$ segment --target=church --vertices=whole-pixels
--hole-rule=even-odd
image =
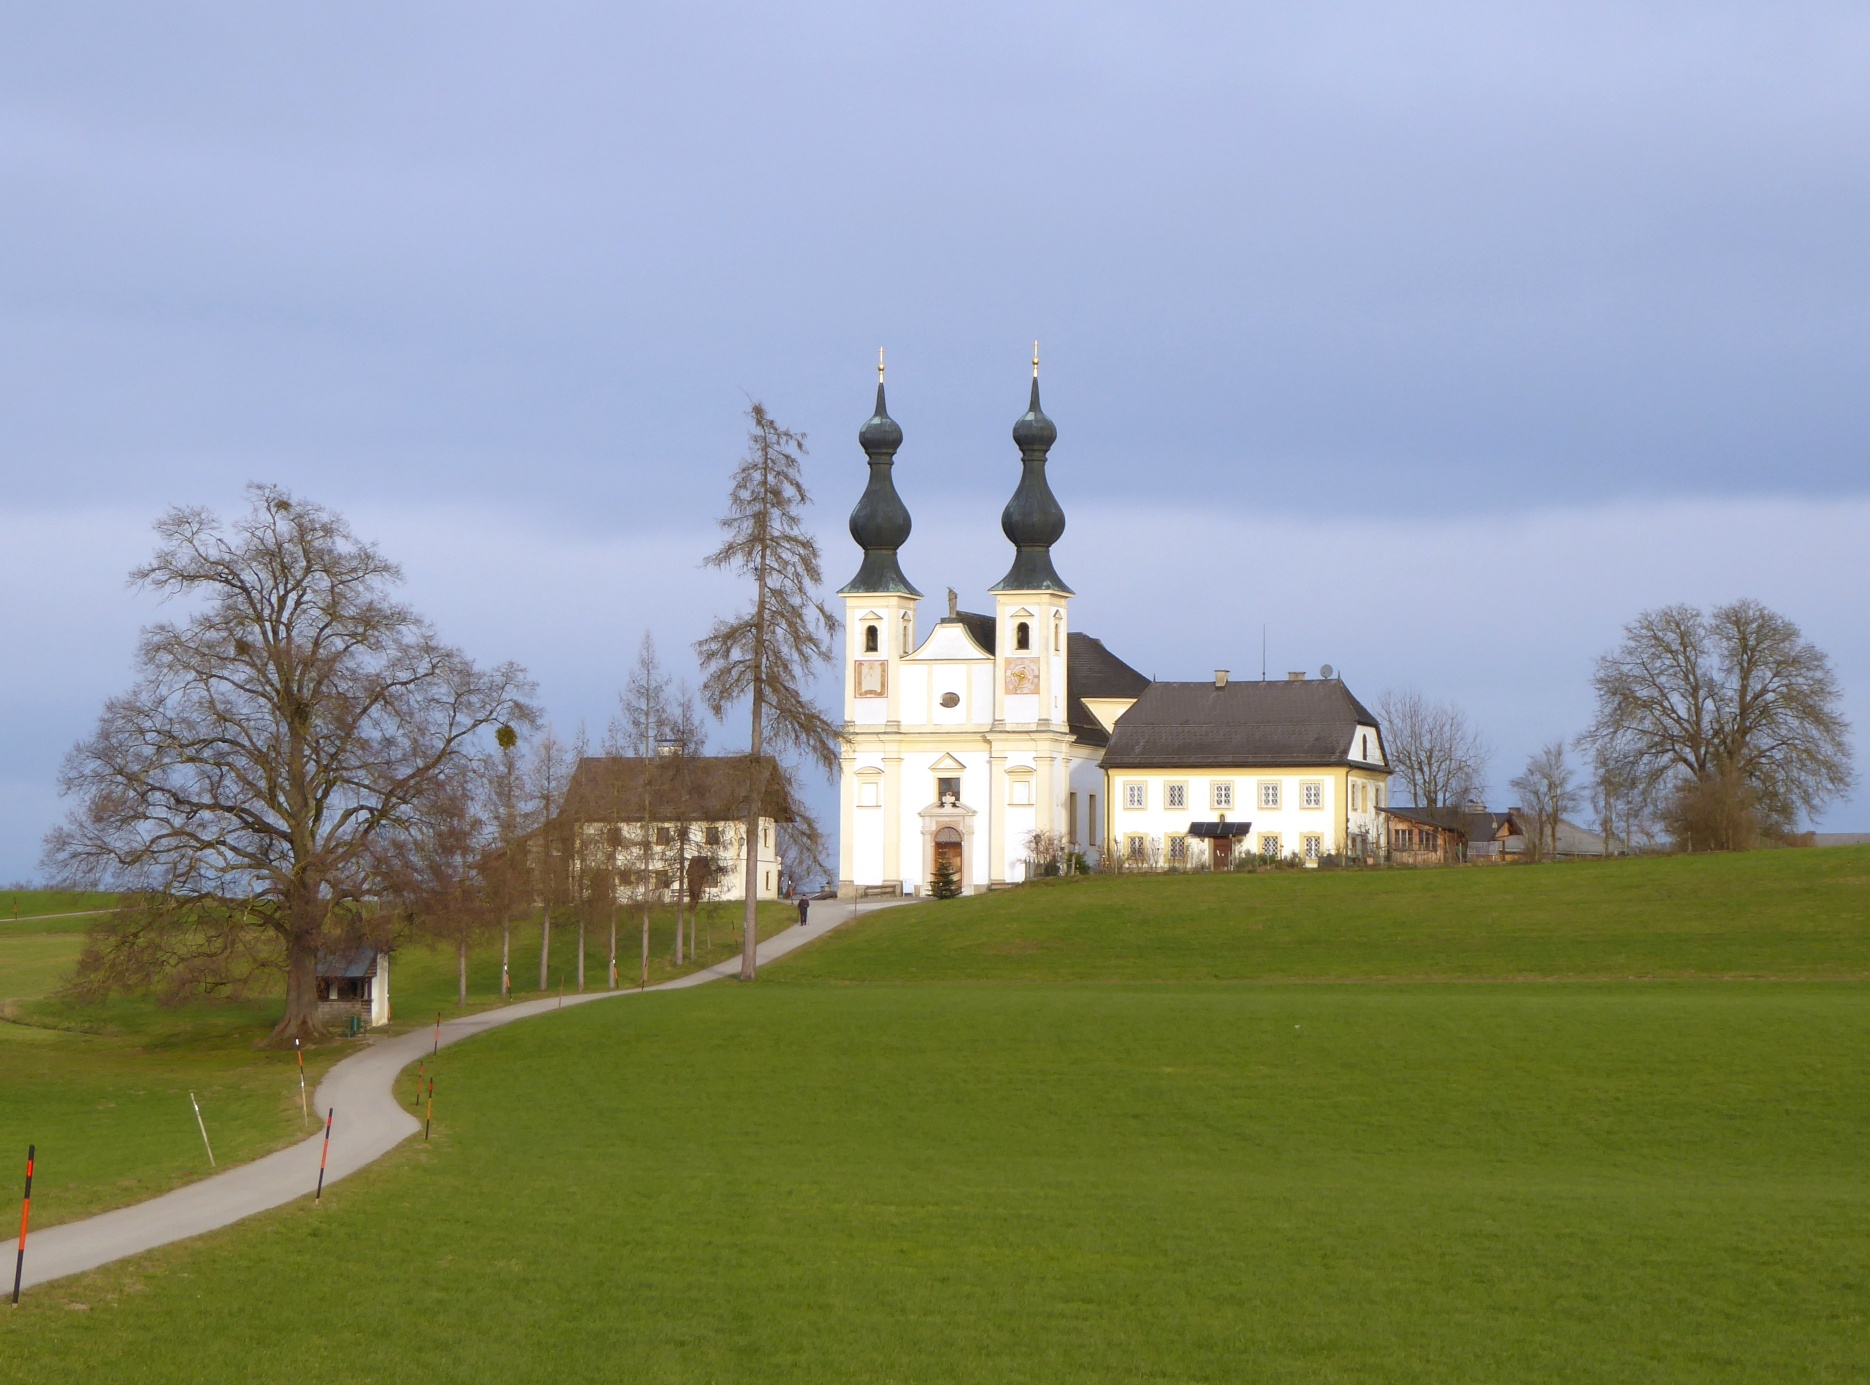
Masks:
[[[881,364],[874,413],[858,432],[870,475],[849,524],[864,557],[844,588],[844,744],[840,767],[839,895],[926,894],[942,859],[968,894],[1024,881],[1041,851],[1081,853],[1088,862],[1143,868],[1226,869],[1252,854],[1310,864],[1338,855],[1380,852],[1387,769],[1376,719],[1337,680],[1290,675],[1279,683],[1232,681],[1220,670],[1212,684],[1153,682],[1071,623],[1072,589],[1058,576],[1051,552],[1066,526],[1045,469],[1058,430],[1041,408],[1036,353],[1028,409],[1012,426],[1021,472],[1000,523],[1015,552],[1006,575],[990,589],[992,613],[962,611],[951,589],[945,611],[923,637],[918,631],[919,592],[902,571],[899,555],[912,523],[892,477],[903,429],[888,415]]]

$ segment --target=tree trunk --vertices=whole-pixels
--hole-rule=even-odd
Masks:
[[[296,929],[288,941],[288,961],[286,1011],[270,1038],[282,1044],[298,1039],[309,1041],[319,1036],[322,1031],[317,1019],[316,954],[316,938],[307,930]]]
[[[648,972],[650,944],[650,907],[646,884],[645,888],[641,919],[641,952],[640,989],[646,989]]]
[[[459,941],[458,958],[458,1006],[464,1009],[467,1003],[467,968],[468,944],[465,936]]]
[[[617,909],[615,903],[613,890],[613,898],[609,913],[610,917],[608,971],[608,988],[613,991],[617,989],[618,976],[617,953],[618,931]]]
[[[586,908],[581,904],[578,910],[578,927],[577,931],[578,947],[576,970],[576,983],[578,992],[582,993],[585,989],[586,937]]]
[[[539,989],[542,994],[549,989],[549,957],[551,922],[548,902],[542,905],[542,931],[539,976]]]
[[[510,974],[509,970],[510,954],[511,924],[510,918],[503,917],[502,963],[500,993],[503,1000],[510,992]]]
[[[749,771],[749,803],[744,827],[745,845],[743,932],[743,950],[740,979],[751,982],[756,976],[757,922],[761,806],[763,797],[762,724],[762,690],[756,685],[753,702],[751,743],[753,748]]]

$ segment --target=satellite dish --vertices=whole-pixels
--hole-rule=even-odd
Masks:
[[[1320,672],[1321,679],[1331,679],[1334,674],[1334,668],[1328,663],[1321,667]]]

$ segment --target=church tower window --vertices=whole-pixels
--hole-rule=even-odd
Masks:
[[[879,633],[877,625],[871,624],[866,626],[865,631],[864,649],[866,653],[876,653],[879,649]]]
[[[1031,647],[1031,634],[1029,622],[1021,621],[1015,627],[1015,646],[1018,651],[1029,651]]]

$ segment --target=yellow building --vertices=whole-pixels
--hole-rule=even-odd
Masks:
[[[1379,857],[1389,771],[1378,721],[1339,680],[1292,674],[1279,681],[1233,681],[1221,670],[1211,682],[1153,682],[1133,703],[1101,705],[1113,728],[1103,759],[1108,809],[1107,835],[1126,867],[1228,869],[1246,852],[1267,859],[1317,862],[1327,857]]]

